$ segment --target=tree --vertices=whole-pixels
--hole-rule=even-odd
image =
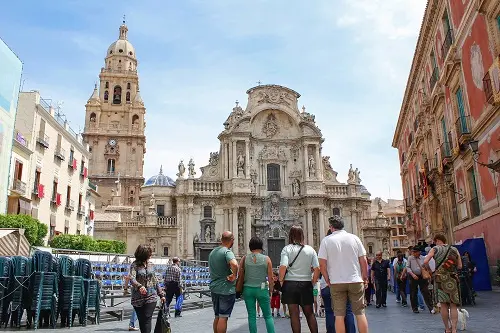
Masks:
[[[79,250],[86,251],[101,252],[123,254],[126,250],[126,246],[125,242],[121,241],[113,240],[94,240],[92,237],[84,235],[74,235],[62,234],[54,237],[50,242],[50,246],[54,248],[67,249]]]
[[[35,246],[44,246],[44,239],[48,233],[48,229],[47,225],[43,224],[38,220],[28,215],[0,215],[0,228],[21,228],[25,230],[24,234],[30,245]]]

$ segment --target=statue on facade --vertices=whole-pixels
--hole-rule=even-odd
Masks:
[[[178,165],[178,171],[177,175],[179,178],[183,178],[184,176],[185,171],[185,167],[183,163],[183,161],[182,159]]]
[[[206,242],[210,242],[211,240],[211,229],[210,225],[207,225],[205,231],[205,240]]]
[[[245,159],[244,155],[240,152],[237,157],[237,175],[244,174],[245,160]]]
[[[359,185],[361,183],[360,172],[357,167],[354,172],[354,175],[355,183]]]
[[[295,196],[300,196],[300,181],[297,179],[295,179],[292,184],[292,195]]]
[[[153,207],[154,209],[155,205],[155,200],[154,193],[152,193],[151,196],[150,203],[150,207]]]
[[[378,198],[378,211],[379,213],[382,212],[382,205],[381,200],[382,202],[381,198]]]
[[[193,162],[193,158],[191,158],[188,164],[188,176],[189,178],[193,178],[195,175],[196,174],[194,160]]]
[[[310,155],[308,163],[309,171],[309,175],[310,177],[314,177],[316,174],[316,163],[312,155],[311,157]]]
[[[350,168],[348,174],[348,184],[352,184],[355,183],[355,173],[352,167],[352,164],[350,164]]]

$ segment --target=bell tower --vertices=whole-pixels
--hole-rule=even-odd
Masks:
[[[89,180],[99,187],[100,198],[96,205],[97,209],[112,204],[112,197],[118,195],[115,191],[120,191],[123,205],[135,206],[139,205],[139,196],[140,188],[144,184],[143,169],[146,139],[144,134],[145,124],[145,107],[139,91],[139,81],[137,71],[137,60],[134,48],[127,38],[128,28],[124,20],[119,29],[119,38],[109,46],[106,54],[104,67],[102,67],[99,76],[99,83],[95,85],[94,90],[86,105],[85,126],[83,136],[85,141],[89,144],[91,155],[89,162]]]

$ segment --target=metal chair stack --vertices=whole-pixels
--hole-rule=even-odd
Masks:
[[[83,324],[84,292],[83,277],[75,275],[75,264],[74,260],[67,256],[60,256],[59,261],[60,297],[59,304],[61,316],[61,327],[72,327],[76,314],[78,314],[80,324]]]
[[[30,296],[29,291],[30,277],[32,269],[31,266],[31,261],[29,258],[21,256],[12,256],[13,267],[13,271],[11,283],[11,291],[12,295],[10,307],[10,313],[11,327],[20,328],[23,313],[29,303]]]
[[[33,255],[32,259],[34,272],[31,278],[30,291],[32,296],[27,326],[37,329],[42,322],[44,327],[52,326],[52,329],[56,327],[57,306],[58,294],[58,278],[57,267],[57,263],[50,252],[37,251]]]
[[[9,317],[9,306],[11,297],[10,290],[10,286],[12,271],[12,260],[8,257],[0,257],[0,325],[7,325]]]
[[[95,316],[92,320],[94,324],[99,324],[100,316],[100,285],[98,280],[93,279],[92,264],[89,260],[85,259],[77,259],[75,264],[76,270],[75,275],[83,277],[84,291],[84,298],[83,303],[82,316],[80,321],[83,326],[86,326],[89,315],[89,310],[94,310]]]

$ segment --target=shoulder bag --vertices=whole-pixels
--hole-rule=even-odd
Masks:
[[[443,256],[443,260],[440,261],[438,265],[437,263],[436,265],[435,271],[437,271],[445,261],[446,261],[452,246],[450,245],[448,245],[447,253],[446,251],[444,258]]]
[[[420,258],[416,258],[417,263],[420,268],[421,272],[421,275],[424,280],[430,280],[432,278],[432,274],[427,268],[423,267],[420,263]]]
[[[298,252],[294,259],[293,260],[288,266],[285,273],[284,280],[289,270],[289,268],[291,268],[297,259],[304,247],[304,245],[301,245],[301,247]]]

